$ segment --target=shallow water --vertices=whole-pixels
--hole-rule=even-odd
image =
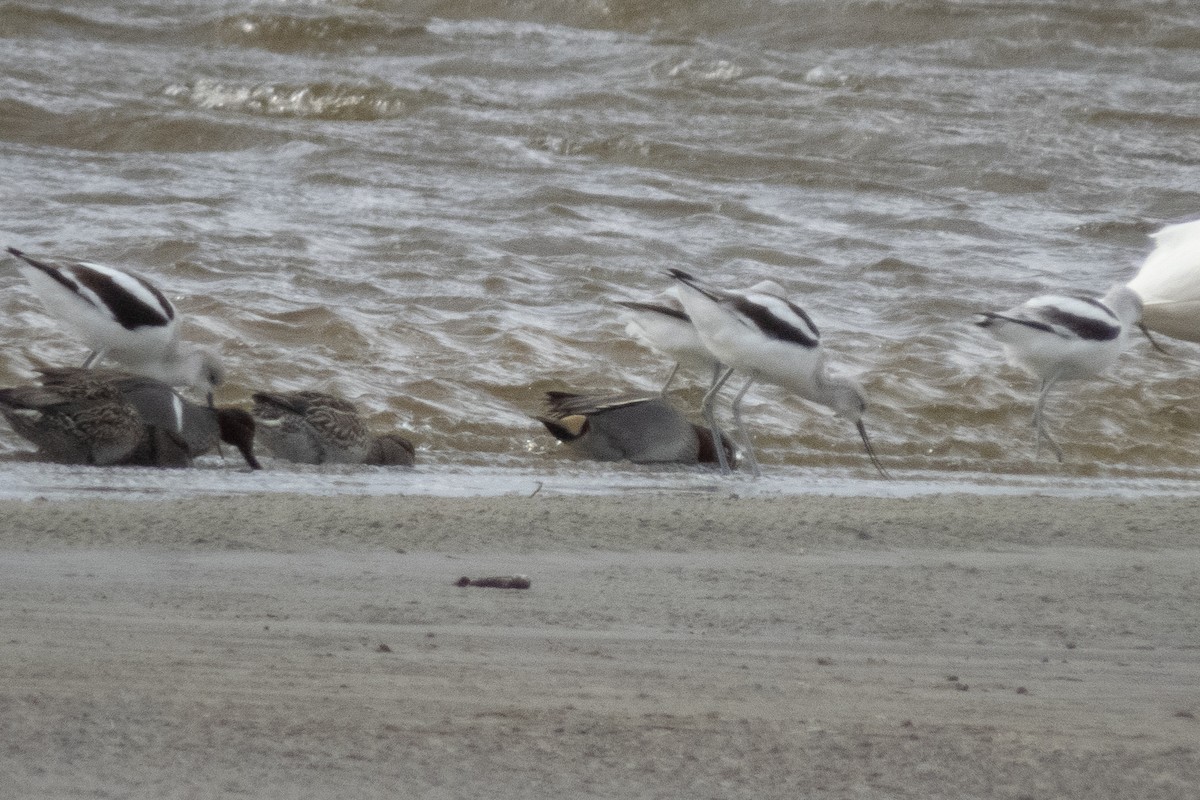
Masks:
[[[859,2],[422,2],[15,1],[0,5],[0,162],[4,167],[0,245],[100,261],[144,272],[166,289],[187,317],[186,337],[220,349],[231,373],[219,399],[237,404],[259,389],[326,388],[358,400],[376,428],[407,431],[430,470],[399,479],[437,484],[473,470],[569,477],[579,468],[530,420],[545,389],[653,390],[671,365],[627,339],[612,300],[653,296],[668,284],[662,270],[678,266],[733,288],[773,277],[817,320],[834,366],[860,377],[872,400],[867,424],[889,471],[1003,485],[1027,475],[1040,485],[1188,479],[1197,449],[1196,367],[1166,360],[1138,341],[1108,378],[1060,388],[1047,409],[1068,464],[1034,460],[1030,417],[1037,387],[968,323],[974,310],[1009,307],[1040,291],[1099,291],[1132,275],[1160,225],[1200,216],[1200,21],[1189,3],[863,1]],[[775,388],[757,388],[745,402],[769,483],[795,475],[867,483],[873,474],[850,427]],[[76,364],[86,353],[44,314],[13,269],[0,267],[0,385],[29,380],[32,360]],[[0,457],[26,447],[2,426]],[[695,383],[677,399],[693,409],[701,396]]]
[[[690,468],[600,464],[535,464],[523,467],[433,465],[406,470],[369,467],[306,467],[267,461],[267,470],[258,473],[223,468],[218,458],[207,457],[193,470],[161,470],[142,468],[101,468],[34,463],[0,463],[0,500],[57,500],[85,497],[128,500],[149,500],[258,494],[296,494],[326,496],[421,496],[450,497],[651,495],[659,493],[727,496],[731,501],[739,498],[811,496],[909,498],[950,493],[967,496],[1048,496],[1077,498],[1100,497],[1196,496],[1194,479],[1139,475],[1096,478],[966,472],[946,473],[918,472],[899,474],[887,482],[853,469],[817,469],[780,465],[758,480],[742,474],[723,479],[715,471]]]

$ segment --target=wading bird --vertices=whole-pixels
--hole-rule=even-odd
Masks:
[[[1116,286],[1102,298],[1060,295],[1041,295],[1009,310],[1000,312],[982,312],[976,323],[1000,343],[1010,363],[1026,370],[1042,381],[1033,421],[1036,436],[1035,454],[1039,454],[1043,437],[1061,462],[1064,454],[1045,427],[1043,410],[1050,389],[1059,381],[1089,378],[1109,368],[1127,345],[1129,330],[1139,322],[1143,304],[1134,291],[1124,286]]]
[[[1140,299],[1143,305],[1141,323],[1144,327],[1170,337],[1200,343],[1200,220],[1166,226],[1151,235],[1156,246],[1146,259],[1138,273],[1127,285]]]
[[[58,262],[36,259],[10,246],[7,252],[19,260],[18,269],[42,302],[47,311],[80,337],[92,351],[82,366],[89,368],[108,358],[133,372],[176,386],[189,386],[206,395],[211,405],[213,389],[222,381],[223,371],[214,355],[180,340],[177,310],[156,286],[136,274],[89,262]]]
[[[705,397],[705,419],[714,427],[716,395],[735,370],[747,374],[747,381],[733,401],[732,408],[735,424],[743,433],[743,444],[754,475],[760,475],[752,444],[741,423],[740,406],[743,397],[752,384],[759,381],[779,385],[809,401],[831,408],[837,416],[848,419],[855,425],[870,460],[883,477],[889,477],[878,460],[862,419],[867,405],[862,391],[853,381],[828,374],[818,329],[804,310],[775,291],[729,291],[714,287],[676,268],[667,272],[678,282],[681,301],[705,346],[727,369]]]

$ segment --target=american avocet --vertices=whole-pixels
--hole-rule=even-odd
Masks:
[[[18,249],[9,247],[8,252],[19,260],[19,270],[49,312],[82,338],[92,352],[83,367],[91,367],[107,357],[133,372],[177,386],[189,386],[211,397],[212,389],[221,382],[223,375],[217,359],[210,353],[184,342],[179,338],[178,317],[175,307],[157,287],[138,275],[98,264],[81,262],[54,262],[32,258]]]
[[[278,458],[298,463],[315,464],[339,463],[407,466],[412,464],[413,446],[397,434],[385,434],[382,439],[372,435],[354,403],[326,393],[307,390],[287,393],[261,392],[253,394],[253,412],[260,441]]]
[[[674,358],[675,364],[660,392],[664,395],[681,367],[711,374],[710,386],[719,379],[724,367],[704,345],[678,297],[678,290],[673,285],[653,301],[617,301],[626,311],[626,334],[648,348]],[[772,293],[783,296],[783,289],[777,283],[767,280],[754,285],[749,291]]]
[[[1143,305],[1141,323],[1144,327],[1174,338],[1200,343],[1200,219],[1164,227],[1151,235],[1155,245],[1136,275],[1127,285],[1141,300]]]
[[[655,463],[710,464],[719,463],[717,453],[721,452],[731,462],[733,450],[727,438],[721,435],[721,448],[715,446],[715,438],[711,430],[691,423],[661,396],[608,396],[549,391],[546,396],[547,416],[537,418],[553,436],[582,457],[604,461],[627,460],[636,463]]]
[[[680,368],[710,373],[714,382],[719,376],[723,367],[702,344],[690,319],[677,297],[668,292],[653,301],[617,301],[618,305],[626,309],[626,333],[645,347],[663,353],[676,362],[659,392],[665,394]]]
[[[103,466],[122,463],[142,442],[146,427],[136,408],[130,404],[115,385],[103,380],[73,382],[59,386],[27,385],[0,390],[0,411],[17,434],[34,444],[44,458],[64,463]]]
[[[750,438],[741,423],[740,402],[755,381],[777,384],[812,402],[831,408],[837,416],[847,418],[855,425],[870,459],[882,476],[889,477],[877,457],[862,419],[867,406],[862,390],[850,380],[828,375],[818,329],[803,309],[786,299],[778,289],[770,290],[737,292],[718,289],[677,268],[667,272],[679,283],[681,300],[704,345],[728,368],[705,398],[706,418],[713,418],[717,393],[735,370],[746,374],[748,379],[733,401],[732,408],[736,426],[742,431],[747,458],[755,475],[760,474]]]
[[[1129,330],[1138,323],[1142,309],[1141,301],[1135,292],[1124,286],[1117,286],[1101,299],[1078,296],[1041,295],[1004,312],[983,312],[976,323],[1000,342],[1009,361],[1040,379],[1041,388],[1034,412],[1036,446],[1035,453],[1039,453],[1043,437],[1050,444],[1060,462],[1063,457],[1063,451],[1050,435],[1044,424],[1043,411],[1049,390],[1059,381],[1092,377],[1110,367],[1126,346]]]
[[[117,463],[143,466],[190,467],[194,458],[209,452],[223,442],[235,447],[252,470],[262,468],[252,450],[256,426],[248,411],[233,407],[214,407],[189,401],[164,382],[115,370],[40,367],[42,386],[68,389],[77,384],[106,384],[115,388],[126,402],[136,409],[147,432],[139,447]]]

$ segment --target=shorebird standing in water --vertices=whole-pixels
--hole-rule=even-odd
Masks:
[[[1004,312],[982,312],[976,324],[998,340],[1010,362],[1040,379],[1041,386],[1033,417],[1036,439],[1035,454],[1039,454],[1043,437],[1061,462],[1064,452],[1050,435],[1044,424],[1044,406],[1050,389],[1059,381],[1093,377],[1112,366],[1126,346],[1130,329],[1137,325],[1141,317],[1142,303],[1137,294],[1127,286],[1115,286],[1101,299],[1080,296],[1040,295]]]
[[[79,336],[93,352],[82,365],[89,368],[107,358],[119,363],[130,371],[176,386],[189,386],[207,395],[211,405],[213,389],[223,378],[221,367],[213,355],[182,341],[179,336],[177,310],[156,286],[138,275],[98,264],[83,262],[55,262],[36,259],[10,246],[7,252],[19,260],[18,269],[49,312]]]
[[[705,397],[705,419],[713,426],[716,395],[735,370],[746,374],[748,379],[733,401],[732,408],[735,423],[743,433],[743,442],[754,476],[760,474],[750,439],[741,423],[740,404],[749,387],[757,381],[777,384],[812,402],[826,406],[855,425],[870,459],[882,476],[889,477],[877,458],[862,419],[867,406],[862,390],[848,379],[830,376],[827,371],[819,331],[804,310],[786,299],[781,291],[754,291],[736,292],[716,288],[677,268],[667,272],[678,282],[681,300],[705,346],[727,369]]]
[[[680,368],[711,373],[713,383],[717,380],[722,370],[722,365],[703,345],[689,317],[677,297],[669,292],[652,301],[645,302],[629,301],[617,301],[618,305],[626,309],[626,333],[644,346],[662,353],[673,359],[675,363],[660,391],[664,395]]]
[[[626,334],[645,346],[675,359],[675,364],[659,393],[665,394],[680,368],[711,373],[710,389],[725,369],[704,344],[678,296],[678,290],[673,286],[653,301],[617,301],[627,312]],[[783,288],[773,281],[761,281],[748,291],[771,293],[783,296]]]

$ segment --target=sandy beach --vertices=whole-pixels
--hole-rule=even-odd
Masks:
[[[1195,533],[1200,497],[1152,497],[1140,500],[951,494],[903,499],[632,492],[622,495],[459,498],[265,495],[136,501],[100,499],[0,502],[0,675],[0,769],[6,797],[267,798],[327,797],[1060,798],[1193,798],[1200,781],[1200,541]],[[454,586],[460,576],[528,575],[528,591]]]

